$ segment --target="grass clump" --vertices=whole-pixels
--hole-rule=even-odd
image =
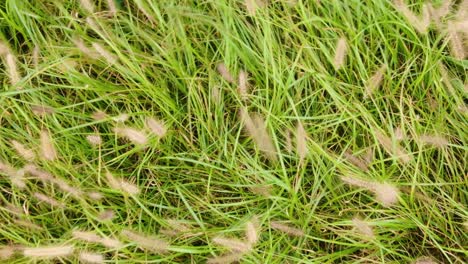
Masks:
[[[48,262],[59,263],[392,263],[464,263],[467,242],[466,105],[466,1],[339,1],[275,1],[249,0],[191,1],[107,0],[25,1],[7,0],[0,3],[0,175],[0,259],[6,263]]]

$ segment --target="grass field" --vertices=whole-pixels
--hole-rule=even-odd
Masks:
[[[467,109],[467,31],[468,1],[287,0],[119,0],[51,0],[31,1],[5,0],[0,2],[0,258],[2,263],[424,263],[466,263],[468,239]]]

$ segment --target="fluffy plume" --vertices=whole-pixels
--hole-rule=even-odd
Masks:
[[[99,44],[100,43],[93,42],[92,45],[95,50],[111,65],[115,64],[117,61],[117,57],[112,54]]]
[[[10,49],[7,44],[4,43],[0,41],[0,56],[3,56],[9,53],[11,53]]]
[[[15,251],[15,248],[10,246],[2,246],[0,249],[0,260],[5,260],[10,258],[14,255]]]
[[[247,99],[249,94],[248,79],[248,74],[246,71],[242,70],[241,70],[238,77],[238,92],[242,99],[246,100]]]
[[[72,58],[64,58],[60,64],[58,66],[57,64],[57,69],[62,73],[64,74],[76,70],[76,69],[78,65],[77,60]]]
[[[114,16],[115,14],[116,16],[117,11],[118,11],[114,1],[116,0],[107,0],[107,4],[109,9],[110,14]]]
[[[76,39],[72,39],[72,41],[77,48],[85,55],[91,57],[93,57],[95,53],[95,52],[88,48],[82,39],[80,39],[74,38]]]
[[[117,122],[123,123],[129,119],[129,115],[125,113],[123,114],[121,114],[113,118],[114,121]]]
[[[345,159],[352,164],[357,167],[364,171],[368,171],[368,163],[355,156],[348,150],[346,151],[345,151],[343,155],[344,155]]]
[[[98,134],[94,134],[92,135],[88,135],[86,138],[89,143],[94,146],[98,146],[102,144],[102,139],[100,135]]]
[[[42,130],[40,134],[41,152],[41,156],[46,160],[54,160],[57,158],[57,154],[51,137],[49,133],[45,130]]]
[[[366,92],[365,97],[371,97],[377,88],[381,85],[385,72],[387,68],[386,64],[382,64],[376,72],[370,77],[365,86]]]
[[[452,29],[456,32],[461,32],[467,34],[468,32],[468,20],[464,20],[462,21],[452,21],[449,25],[454,28]]]
[[[35,105],[31,106],[31,111],[36,115],[41,116],[45,116],[50,114],[54,114],[55,112],[55,111],[52,107],[41,105]]]
[[[165,241],[161,239],[154,237],[141,234],[128,230],[123,230],[121,234],[138,245],[140,247],[155,253],[164,253],[168,251],[169,244]]]
[[[267,131],[266,123],[265,122],[261,115],[257,114],[249,114],[245,108],[241,108],[240,111],[241,120],[244,122],[244,126],[249,135],[254,141],[259,149],[263,152],[266,157],[272,161],[276,161],[277,159],[276,154],[276,150],[271,137]]]
[[[83,9],[90,13],[94,13],[94,6],[90,0],[80,0],[81,6]]]
[[[34,67],[36,67],[37,68],[39,64],[40,48],[38,45],[36,45],[33,50],[32,56],[33,60]]]
[[[190,228],[186,225],[177,220],[172,219],[168,219],[167,221],[169,228],[160,229],[159,233],[169,236],[176,236],[181,233],[185,233],[190,231]]]
[[[401,127],[402,126],[398,126],[395,130],[394,128],[394,136],[395,140],[400,141],[405,139],[406,137],[406,136]]]
[[[450,10],[450,5],[451,7],[452,1],[450,0],[444,0],[440,6],[436,8],[431,4],[429,4],[429,8],[431,17],[437,24],[440,24],[442,18],[449,14]]]
[[[242,259],[243,255],[242,253],[231,253],[229,254],[211,258],[207,260],[207,264],[228,264],[240,261]]]
[[[424,134],[425,135],[422,135],[418,138],[420,142],[424,143],[425,144],[429,144],[439,148],[443,148],[447,146],[449,143],[449,141],[445,138],[441,136]]]
[[[468,19],[468,0],[463,0],[459,5],[459,7],[455,15],[456,20],[464,20]],[[449,2],[448,0],[446,1]]]
[[[264,8],[266,5],[264,1],[265,0],[245,0],[245,2],[244,3],[247,11],[250,16],[255,16],[256,12],[257,12],[258,8]]]
[[[293,149],[292,142],[292,137],[291,133],[292,134],[290,130],[288,129],[287,129],[285,137],[285,147],[287,152],[290,153],[291,153]]]
[[[359,234],[371,239],[375,237],[373,230],[373,229],[367,222],[363,220],[359,217],[354,217],[352,220],[353,225],[355,229]]]
[[[104,197],[103,196],[101,193],[97,192],[91,192],[87,193],[87,196],[92,199],[95,200],[100,200]]]
[[[72,236],[76,239],[91,243],[97,243],[101,244],[106,247],[112,249],[119,248],[123,246],[123,244],[119,241],[115,239],[107,237],[102,237],[93,232],[85,231],[78,231],[76,230],[72,232]]]
[[[4,207],[9,211],[9,213],[17,215],[23,215],[24,213],[23,208],[21,208],[21,207],[10,204],[6,204]]]
[[[395,143],[394,145],[392,141],[389,137],[378,131],[376,131],[375,134],[377,139],[389,155],[399,158],[397,159],[402,163],[407,163],[411,161],[411,158],[409,154],[400,146],[398,142],[393,142]]]
[[[37,193],[37,192],[33,194],[34,197],[40,201],[44,202],[54,207],[63,208],[66,206],[62,203],[53,198],[48,196],[41,193]]]
[[[342,176],[341,179],[346,184],[365,189],[371,192],[373,192],[377,200],[384,206],[388,207],[398,202],[399,192],[398,188],[391,184],[387,183],[380,183],[373,181],[367,181],[353,177],[347,176]]]
[[[102,245],[108,248],[114,249],[123,247],[123,244],[118,240],[112,238],[106,237],[105,237],[101,239],[100,242]]]
[[[118,127],[114,128],[114,131],[118,136],[126,138],[132,142],[133,143],[139,145],[144,145],[146,144],[148,140],[147,135],[146,135],[142,132],[132,128],[128,127]]]
[[[149,130],[154,134],[160,138],[165,136],[167,132],[167,128],[165,126],[164,122],[161,121],[154,118],[147,118],[146,121],[146,125]]]
[[[270,185],[256,185],[251,187],[250,188],[250,189],[253,193],[267,198],[271,197],[272,190],[272,186]]]
[[[244,253],[249,251],[252,249],[250,244],[244,241],[233,238],[229,238],[223,237],[219,236],[221,237],[217,237],[213,238],[213,242],[223,247],[227,248],[231,251]]]
[[[84,241],[92,243],[100,243],[100,242],[102,238],[98,235],[92,232],[86,231],[80,231],[76,230],[72,232],[72,234],[73,238]]]
[[[17,170],[10,165],[6,163],[4,163],[0,161],[0,172],[1,172],[9,176],[13,186],[15,186],[20,189],[26,188],[26,184],[24,182],[23,177],[24,171],[22,170],[17,171]]]
[[[82,192],[79,188],[72,186],[71,186],[65,181],[59,178],[53,178],[50,182],[58,186],[58,188],[64,192],[69,194],[75,197],[75,198],[79,198],[82,196]]]
[[[79,254],[79,258],[81,262],[91,264],[99,264],[104,263],[104,257],[100,254],[88,252],[82,252]]]
[[[458,32],[454,30],[454,28],[450,23],[448,26],[447,38],[448,38],[451,54],[453,57],[459,60],[463,60],[466,56],[463,43],[462,36]]]
[[[23,255],[27,257],[38,258],[53,258],[64,257],[68,256],[72,254],[74,249],[72,246],[50,246],[46,247],[26,248],[23,249]]]
[[[52,181],[54,178],[55,177],[51,174],[50,173],[38,168],[36,165],[32,164],[26,164],[23,169],[25,172],[30,174],[34,176],[43,181]]]
[[[15,218],[14,223],[17,225],[30,229],[39,231],[43,231],[44,229],[44,228],[28,220],[16,219]]]
[[[110,172],[106,172],[106,177],[108,181],[110,187],[114,189],[119,190],[130,195],[137,195],[140,193],[140,189],[135,185],[129,182],[122,179],[116,179]]]
[[[217,69],[219,73],[227,82],[231,83],[235,83],[235,81],[233,77],[229,71],[224,63],[220,63],[217,65]]]
[[[6,63],[8,74],[10,79],[10,83],[13,85],[15,85],[20,82],[21,77],[17,68],[17,66],[16,59],[14,55],[10,53],[9,52],[6,56]]]
[[[251,220],[246,223],[245,231],[247,242],[251,245],[252,245],[256,244],[259,238],[259,221],[257,217],[255,215]]]
[[[334,59],[333,64],[336,70],[340,69],[343,65],[344,65],[347,52],[347,43],[345,38],[343,37],[341,37],[337,42],[335,50],[335,55]]]
[[[376,199],[384,206],[388,207],[393,205],[397,203],[398,202],[399,192],[398,188],[388,183],[374,183],[371,190],[375,193]]]
[[[95,120],[98,121],[100,121],[105,119],[109,116],[106,113],[100,110],[99,110],[95,112],[90,116]]]
[[[454,89],[451,83],[451,81],[449,75],[449,74],[446,69],[444,65],[440,62],[439,62],[438,66],[441,76],[442,81],[445,85],[446,86],[448,91],[451,95],[455,95],[456,94]]]
[[[437,264],[439,263],[435,261],[430,257],[421,257],[417,259],[412,263],[415,264]]]
[[[372,183],[367,181],[366,181],[356,178],[348,176],[342,176],[340,177],[343,182],[349,185],[362,188],[371,189],[372,187]]]
[[[100,221],[108,221],[112,220],[115,216],[115,215],[114,211],[113,211],[109,209],[107,210],[105,210],[99,213],[97,217]]]
[[[18,154],[26,160],[30,161],[34,159],[35,157],[35,155],[33,151],[27,148],[21,143],[15,140],[13,140],[12,139],[11,144]]]
[[[272,228],[279,231],[289,235],[292,236],[301,237],[305,236],[305,234],[302,230],[276,221],[272,221],[270,224],[271,228]]]
[[[430,16],[429,11],[427,5],[423,5],[423,16],[422,18],[418,18],[408,7],[404,2],[403,0],[394,0],[394,3],[395,9],[399,11],[407,20],[418,32],[422,34],[426,33],[430,23]]]
[[[303,126],[302,122],[298,121],[296,128],[296,150],[302,164],[303,161],[306,157],[308,153],[307,140],[307,134]]]

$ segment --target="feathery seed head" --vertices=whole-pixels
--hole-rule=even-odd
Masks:
[[[227,82],[231,83],[235,83],[235,81],[233,77],[229,71],[224,63],[220,63],[217,65],[217,69],[222,78],[226,80]]]
[[[38,258],[55,258],[68,256],[72,254],[74,250],[75,249],[71,246],[47,246],[47,247],[25,248],[23,250],[23,255],[27,257]]]
[[[307,139],[308,137],[306,132],[300,120],[297,124],[296,131],[296,150],[301,162],[305,159],[308,153]]]
[[[376,196],[376,199],[384,206],[388,207],[393,205],[397,203],[398,202],[399,192],[398,188],[391,184],[387,183],[374,183],[372,189]]]
[[[347,52],[348,47],[346,39],[343,37],[341,37],[337,42],[335,51],[335,55],[334,59],[333,64],[336,70],[339,70],[345,63]]]
[[[256,13],[259,8],[263,8],[267,5],[266,4],[264,1],[265,0],[245,0],[244,4],[246,8],[247,12],[250,16],[255,16]]]
[[[154,118],[150,118],[150,117],[146,119],[146,125],[149,130],[151,130],[152,133],[161,138],[165,136],[167,132],[167,128],[165,126],[164,122],[161,121]]]
[[[276,149],[273,143],[273,141],[267,130],[266,124],[263,118],[260,114],[249,114],[245,108],[241,108],[240,111],[241,120],[244,122],[244,126],[247,132],[256,144],[259,149],[266,157],[272,161],[277,161],[276,153]]]
[[[50,205],[51,206],[60,208],[64,208],[65,206],[64,204],[60,202],[53,198],[41,193],[40,193],[37,192],[32,195],[38,200],[44,202]]]
[[[252,245],[256,244],[259,238],[259,227],[260,223],[259,222],[258,217],[254,216],[251,220],[247,222],[246,226],[246,230],[245,230],[247,242]]]
[[[90,0],[80,0],[81,4],[81,7],[85,10],[90,13],[94,13],[94,6]]]
[[[212,239],[214,243],[227,248],[231,251],[234,252],[239,252],[244,253],[249,251],[253,248],[251,248],[252,245],[246,242],[242,241],[238,239],[232,238],[223,237],[219,236]]]
[[[123,123],[129,119],[129,115],[125,113],[124,113],[122,114],[121,114],[113,118],[114,121],[116,122]]]
[[[98,235],[93,232],[76,230],[72,232],[72,234],[73,238],[84,241],[92,243],[98,243],[100,242],[102,238]]]
[[[42,130],[40,134],[41,151],[42,157],[43,159],[51,161],[56,159],[57,158],[57,154],[51,137],[48,131],[44,130]]]
[[[98,43],[97,42],[93,42],[92,45],[95,50],[111,65],[115,64],[117,61],[118,60],[117,57],[108,51],[102,46]]]
[[[376,72],[370,77],[365,86],[366,88],[366,92],[365,97],[371,97],[374,93],[377,88],[381,85],[385,72],[387,68],[386,64],[382,64]]]
[[[20,82],[21,78],[20,74],[18,70],[15,56],[11,53],[8,53],[5,58],[6,62],[7,69],[10,80],[11,85],[15,85]],[[20,89],[21,89],[21,87],[17,87]]]
[[[14,255],[15,251],[15,248],[10,246],[3,246],[1,247],[0,248],[0,260],[5,260],[10,258]]]
[[[123,230],[121,234],[131,240],[135,243],[140,247],[155,253],[164,253],[168,251],[169,243],[161,239],[155,237],[149,236],[125,229],[126,230]]]
[[[31,110],[35,115],[40,116],[42,117],[50,114],[54,114],[55,112],[55,110],[51,107],[43,105],[33,105],[32,107],[31,105]]]
[[[207,264],[228,264],[240,261],[242,258],[244,254],[244,253],[235,252],[233,253],[232,253],[208,259]]]
[[[425,144],[429,144],[439,148],[443,148],[448,146],[449,142],[446,138],[441,136],[435,135],[424,134],[419,137],[419,141],[420,141]]]
[[[361,235],[365,236],[366,238],[373,239],[375,236],[373,230],[373,229],[367,222],[363,220],[359,217],[354,217],[352,220],[352,222],[356,231]]]
[[[239,74],[238,81],[238,92],[242,99],[245,100],[248,98],[249,92],[248,78],[248,74],[246,71],[242,70],[241,70]]]
[[[109,9],[110,14],[113,16],[115,16],[117,14],[118,10],[114,1],[116,0],[107,0],[107,4]]]
[[[102,144],[102,139],[100,135],[98,134],[94,134],[92,135],[88,135],[86,138],[89,143],[94,146],[98,146]]]
[[[133,143],[139,145],[144,145],[147,143],[148,139],[146,135],[146,134],[133,128],[127,127],[115,127],[113,130],[118,136],[126,138],[132,142]]]
[[[31,161],[35,159],[35,155],[33,151],[27,148],[21,143],[15,140],[13,140],[12,139],[11,144],[18,154],[26,160]]]
[[[100,254],[88,252],[82,252],[79,254],[79,258],[83,263],[94,264],[99,264],[104,263],[104,257]]]
[[[100,110],[95,112],[94,112],[91,117],[95,120],[98,121],[100,121],[105,119],[109,116],[106,113]]]
[[[284,233],[291,236],[302,237],[306,236],[303,230],[293,227],[290,226],[277,221],[273,221],[270,223],[270,227],[274,229]]]

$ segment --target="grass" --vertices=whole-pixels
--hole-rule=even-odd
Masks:
[[[170,1],[116,0],[117,14],[110,13],[107,1],[92,1],[93,14],[78,1],[25,1],[7,0],[0,3],[0,42],[4,44],[0,74],[0,162],[0,205],[0,255],[5,263],[78,263],[83,256],[110,263],[212,263],[221,256],[244,263],[411,263],[429,257],[435,263],[463,263],[467,258],[467,142],[466,123],[467,62],[455,51],[444,26],[459,18],[463,3],[453,3],[449,13],[439,21],[433,20],[426,32],[419,32],[390,1],[273,1],[249,14],[241,0],[203,1],[175,0]],[[14,149],[12,139],[35,151],[37,157],[28,161]],[[35,247],[59,246],[55,259],[42,260]],[[343,65],[335,67],[335,48],[340,38],[346,41]],[[163,123],[168,132],[156,134],[146,127],[148,117]],[[41,134],[51,138],[57,158],[45,156]],[[237,90],[238,73],[248,74],[248,92]],[[73,231],[95,232],[95,241],[84,241],[73,236]],[[424,2],[419,0],[408,2],[409,10],[419,18]],[[147,137],[135,144],[127,133],[133,129]],[[54,198],[60,207],[38,200],[37,192]],[[229,83],[217,70],[222,62],[234,81]],[[397,202],[381,202],[379,197],[391,194],[398,189]],[[30,165],[53,177],[42,181]],[[94,137],[94,147],[86,137],[99,134],[103,143]],[[105,246],[104,238],[116,240],[116,246]],[[385,182],[392,193],[376,188]],[[98,119],[92,117],[98,110],[107,114]],[[344,177],[354,178],[355,185],[340,180]],[[121,114],[128,114],[128,120],[115,121]],[[113,219],[100,219],[102,212]],[[76,46],[81,40],[87,50]],[[432,3],[436,9],[443,1]],[[69,185],[75,192],[65,191]]]

